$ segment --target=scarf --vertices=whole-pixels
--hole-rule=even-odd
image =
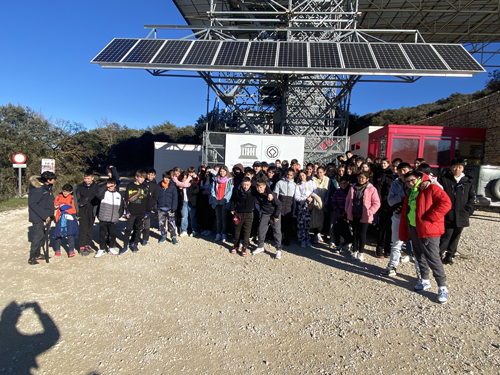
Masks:
[[[227,182],[228,178],[227,176],[226,176],[222,178],[219,175],[217,178],[217,182],[220,184],[225,184]]]
[[[170,185],[170,181],[167,183],[166,183],[163,181],[161,181],[161,184],[162,188],[167,189],[169,186]]]

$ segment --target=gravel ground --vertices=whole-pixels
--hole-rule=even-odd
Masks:
[[[295,243],[285,249],[282,260],[274,260],[274,247],[266,243],[266,253],[245,257],[229,254],[230,244],[214,244],[214,238],[180,238],[180,245],[157,244],[158,234],[155,230],[150,243],[135,254],[128,252],[121,256],[51,258],[50,264],[27,265],[29,249],[27,208],[0,214],[0,238],[4,238],[0,255],[2,290],[0,297],[0,373],[27,374],[31,365],[33,374],[221,374],[232,373],[265,374],[395,374],[404,371],[417,374],[438,373],[500,373],[500,293],[498,275],[500,264],[500,218],[498,213],[477,212],[471,220],[471,227],[465,230],[459,250],[462,255],[452,266],[445,266],[450,292],[450,302],[443,306],[435,303],[437,288],[434,281],[432,290],[421,295],[413,292],[415,273],[412,263],[400,265],[397,277],[383,278],[377,274],[387,265],[387,260],[374,258],[374,247],[369,246],[364,263],[352,262],[347,254],[333,255],[324,244],[303,250]]]

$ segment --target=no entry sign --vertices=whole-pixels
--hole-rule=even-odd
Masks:
[[[26,156],[24,154],[20,153],[17,153],[12,156],[12,160],[17,164],[24,164],[26,161]]]

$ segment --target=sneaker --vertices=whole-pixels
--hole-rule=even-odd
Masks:
[[[453,263],[453,258],[451,254],[447,253],[446,253],[444,258],[442,259],[442,263],[445,264],[452,265]],[[57,253],[56,254],[57,256]]]
[[[68,256],[69,257],[74,257],[75,256],[75,252],[73,251],[69,251]]]
[[[179,237],[184,237],[188,236],[188,233],[186,231],[182,231],[179,235]]]
[[[91,254],[88,252],[86,247],[80,247],[79,252],[80,255],[83,256],[87,256]]]
[[[167,236],[163,236],[159,239],[159,243],[161,243],[165,242],[167,238],[165,237]]]
[[[352,261],[353,260],[357,260],[358,258],[358,252],[356,251],[354,251],[351,256]]]
[[[282,244],[285,246],[289,246],[290,244],[290,242],[288,238],[283,238],[282,240]]]
[[[320,243],[324,243],[324,241],[321,234],[319,232],[317,236],[317,241]]]
[[[55,252],[55,256],[61,256],[61,251],[60,250],[56,250]]]
[[[306,241],[301,241],[301,248],[306,248]]]
[[[242,252],[241,253],[242,256],[244,257],[248,255],[247,252],[246,248],[243,248]]]
[[[212,231],[208,230],[204,230],[202,233],[203,236],[210,236],[212,233]]]
[[[396,268],[392,266],[388,266],[386,269],[380,272],[380,275],[385,276],[396,276]]]
[[[403,255],[402,257],[401,255],[400,262],[401,263],[406,263],[410,262],[410,256],[408,255]]]
[[[282,254],[281,250],[277,250],[276,255],[276,259],[281,259],[282,255]]]
[[[358,253],[357,258],[358,261],[363,262],[364,260],[364,254],[362,253]]]
[[[227,240],[227,235],[226,234],[222,234],[222,242],[226,242]]]
[[[139,251],[139,249],[137,245],[138,244],[134,244],[130,245],[130,247],[131,251],[135,253]]]
[[[351,244],[349,243],[345,244],[342,246],[342,249],[347,251],[351,251]]]
[[[119,253],[116,249],[112,248],[108,248],[110,249],[108,250],[111,255],[118,255]]]
[[[417,283],[414,287],[414,291],[417,292],[422,292],[426,290],[430,290],[431,289],[431,285],[429,280],[419,279]]]
[[[99,258],[105,254],[105,250],[98,250],[95,255],[94,258]]]
[[[88,255],[92,254],[94,251],[89,245],[86,245],[85,248],[88,253]]]
[[[232,248],[231,253],[233,254],[237,252],[238,251],[238,247],[236,246]]]
[[[217,233],[215,239],[216,242],[221,241],[222,237],[220,233]]]
[[[149,243],[147,242],[149,241],[143,240],[141,244],[143,245],[141,246],[145,246]]]
[[[199,233],[195,231],[191,231],[193,232],[190,234],[190,237],[194,237],[198,236]]]
[[[177,245],[178,243],[178,242],[175,236],[173,239],[172,237],[172,243],[173,245]]]
[[[264,248],[265,247],[259,247],[253,251],[252,254],[255,255],[261,253],[265,251]]]
[[[448,287],[439,287],[438,291],[437,302],[441,304],[445,304],[448,302],[449,292],[447,288]]]
[[[258,240],[257,236],[255,236],[250,240],[254,243],[258,243]]]
[[[331,251],[336,254],[340,254],[342,247],[340,246],[332,246]]]
[[[37,265],[39,264],[36,258],[34,257],[30,258],[29,257],[28,264],[31,265]]]
[[[239,251],[242,251],[243,247],[243,245],[240,241],[238,248]]]
[[[122,255],[128,251],[128,245],[124,246],[119,252],[119,255]]]

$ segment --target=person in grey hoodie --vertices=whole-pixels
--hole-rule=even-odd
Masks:
[[[283,233],[282,236],[282,244],[286,246],[291,245],[289,240],[293,235],[293,218],[294,204],[295,202],[294,197],[296,184],[294,180],[295,176],[295,172],[292,168],[286,169],[285,178],[277,182],[274,188],[274,192],[280,201],[282,206],[281,211],[281,215],[282,223],[281,228]]]

